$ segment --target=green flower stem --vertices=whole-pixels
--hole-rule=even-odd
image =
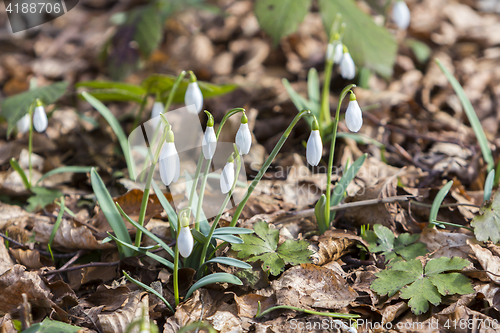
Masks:
[[[440,227],[444,225],[446,226],[450,226],[455,227],[466,229],[472,232],[474,232],[474,230],[472,228],[457,224],[448,222],[441,221],[436,220],[432,221],[429,223],[437,226],[441,226]]]
[[[326,58],[325,75],[322,93],[321,108],[320,117],[319,121],[321,125],[320,129],[327,128],[331,123],[330,105],[329,100],[329,94],[331,77],[333,69],[334,64],[332,60]]]
[[[361,317],[359,315],[349,314],[335,313],[325,312],[321,312],[310,310],[308,310],[292,306],[280,305],[282,306],[274,306],[269,308],[264,311],[261,312],[261,305],[259,300],[258,305],[258,309],[255,318],[258,318],[263,316],[272,311],[280,309],[284,309],[297,311],[302,312],[309,314],[325,316],[336,318],[345,319],[353,319]]]
[[[32,165],[31,161],[32,149],[33,129],[34,128],[33,121],[33,109],[34,103],[37,101],[35,101],[30,105],[29,110],[29,112],[28,112],[30,120],[29,137],[28,149],[29,169],[29,181],[30,187],[31,189],[32,181]]]
[[[165,103],[164,113],[168,112],[168,110],[173,100],[173,98],[180,84],[184,78],[186,74],[185,70],[184,72],[183,70],[178,76],[176,79],[168,96],[166,104]]]
[[[199,222],[201,212],[203,199],[209,170],[210,164],[211,166],[212,159],[208,159],[203,172],[203,177],[200,188],[200,195],[199,193],[198,203],[196,211],[195,222],[195,229],[199,232],[199,226],[200,220]],[[244,112],[246,110],[242,108],[234,108],[227,112],[223,118],[217,129],[216,134],[216,140],[218,140],[221,131],[226,121],[232,116],[240,112]]]
[[[330,219],[330,208],[331,186],[331,177],[333,165],[334,153],[336,139],[339,120],[340,114],[340,110],[343,99],[344,99],[349,91],[357,85],[354,84],[350,84],[343,89],[339,97],[339,101],[337,106],[336,113],[333,126],[330,152],[327,171],[327,181],[326,196],[324,230],[329,229]],[[320,230],[322,229],[320,226]]]
[[[167,102],[164,108],[163,114],[164,114],[169,111],[168,110],[170,106],[174,96],[179,86],[179,85],[185,76],[186,72],[182,71],[178,76],[175,81],[170,92],[168,97]],[[152,143],[156,142],[156,140],[158,136],[158,132],[160,128],[160,124],[158,124],[154,131]],[[149,155],[148,155],[144,164],[145,165],[149,164]],[[144,179],[142,174],[140,181]],[[148,95],[149,94],[146,94],[146,99]]]
[[[236,186],[241,167],[241,157],[238,150],[236,144],[233,144],[235,153],[237,166],[236,171],[236,176],[233,183],[231,188],[226,197],[217,215],[214,220],[209,233],[206,238],[206,242],[203,244],[203,248],[202,253],[200,259],[200,263],[199,267],[201,267],[205,262],[208,249],[211,240],[214,232],[227,205],[231,197]],[[197,273],[201,274],[202,270]]]
[[[178,241],[180,233],[181,227],[181,219],[183,215],[187,210],[188,212],[188,217],[190,213],[190,208],[188,207],[181,210],[178,215],[177,224],[177,231],[174,258],[173,282],[174,292],[175,304],[176,308],[179,303],[179,294],[178,281],[179,259],[179,250],[178,246],[179,242]]]
[[[237,208],[230,224],[230,227],[234,227],[236,224],[240,215],[241,215],[243,209],[250,197],[253,191],[263,176],[289,136],[292,130],[299,120],[303,117],[311,114],[311,110],[304,110],[299,113],[296,116],[283,134],[271,153],[248,188],[243,199],[239,204]]]
[[[154,174],[154,170],[158,161],[161,150],[163,145],[162,143],[166,141],[167,130],[165,130],[162,135],[161,140],[156,149],[155,154],[153,158],[152,163],[149,168],[142,200],[139,215],[138,224],[144,227],[145,216],[148,202],[152,179]],[[141,240],[142,236],[142,231],[138,229],[136,235],[135,242],[135,246],[140,247]],[[168,122],[163,114],[161,116],[168,126]]]
[[[198,179],[201,171],[201,169],[203,162],[204,157],[202,152],[200,152],[199,160],[198,161],[196,170],[194,175],[193,182],[191,189],[188,202],[188,207],[191,207],[193,202],[194,198],[195,191],[198,183]]]

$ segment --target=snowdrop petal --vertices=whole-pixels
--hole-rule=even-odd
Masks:
[[[209,125],[206,129],[203,139],[202,148],[203,154],[206,160],[207,159],[212,159],[214,155],[216,149],[217,143],[216,136],[214,130],[214,128],[210,126]]]
[[[153,106],[151,115],[151,119],[155,118],[156,117],[160,116],[161,112],[162,114],[164,110],[164,106],[162,102],[158,101],[156,101]]]
[[[320,130],[312,130],[310,136],[307,142],[306,151],[306,157],[309,164],[313,166],[317,166],[321,160],[323,147],[321,137],[319,131]]]
[[[363,123],[362,114],[362,112],[356,100],[351,100],[349,103],[345,116],[346,124],[348,128],[351,132],[358,132],[360,129]]]
[[[392,18],[394,22],[395,22],[399,29],[406,30],[408,27],[410,23],[410,11],[407,5],[404,1],[395,1],[397,2],[393,5],[392,12]]]
[[[37,106],[34,111],[33,120],[33,125],[36,131],[39,132],[43,132],[46,130],[48,123],[47,114],[46,116],[45,110],[43,106]]]
[[[355,65],[353,60],[349,52],[345,52],[347,53],[343,53],[342,59],[340,63],[340,67],[341,75],[344,79],[350,80],[354,78],[356,73],[355,69]]]
[[[248,123],[241,123],[236,135],[235,142],[238,148],[240,154],[243,155],[248,154],[251,147],[252,139],[252,138],[248,125]]]
[[[229,192],[233,184],[235,178],[234,163],[232,162],[228,162],[225,166],[221,174],[220,182],[221,190],[222,193],[225,194]]]
[[[188,85],[185,95],[185,105],[188,107],[189,111],[194,113],[198,113],[202,110],[203,102],[203,96],[197,82],[190,82]],[[189,108],[192,105],[194,106]]]
[[[168,187],[172,182],[176,182],[178,180],[180,172],[180,160],[174,142],[166,142],[162,148],[160,155],[159,162],[160,177],[163,183]]]
[[[30,118],[29,114],[25,114],[21,119],[17,121],[16,125],[18,133],[24,134],[25,133],[29,131],[30,125]]]
[[[188,258],[191,253],[193,249],[194,242],[192,234],[188,225],[185,227],[181,227],[177,241],[177,245],[179,250],[180,255],[184,258]]]
[[[343,45],[342,43],[338,43],[335,47],[334,51],[333,58],[334,63],[339,64],[340,64],[344,54],[343,51]]]

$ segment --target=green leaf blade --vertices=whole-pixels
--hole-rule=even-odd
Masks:
[[[478,215],[473,218],[471,225],[474,229],[474,233],[477,240],[482,241],[486,241],[490,240],[494,243],[498,243],[500,240],[500,191],[497,191],[490,202],[486,202],[481,208]]]
[[[188,291],[186,295],[185,299],[187,299],[191,296],[194,291],[204,286],[216,283],[230,283],[236,285],[243,285],[242,281],[237,277],[228,273],[213,273],[202,278],[192,285]]]

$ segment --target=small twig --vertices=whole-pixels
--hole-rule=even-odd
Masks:
[[[350,209],[365,206],[375,205],[383,203],[390,203],[406,201],[410,200],[411,198],[415,198],[415,196],[409,195],[400,195],[402,196],[397,196],[382,198],[372,199],[354,202],[341,204],[334,206],[330,207],[330,211],[337,211],[346,209]],[[314,209],[308,209],[300,211],[292,212],[288,212],[283,215],[277,219],[276,223],[283,223],[288,221],[292,219],[309,217],[314,215]]]
[[[480,208],[480,206],[474,204],[464,203],[454,203],[450,204],[443,204],[438,207],[443,208],[445,208],[461,206],[467,206],[476,208]],[[432,206],[432,204],[422,203],[414,200],[410,200],[411,204],[415,204],[416,205],[431,208]]]
[[[99,262],[89,263],[71,267],[69,267],[62,269],[55,270],[41,274],[43,276],[44,276],[61,273],[72,271],[84,268],[93,267],[108,267],[117,266],[120,264],[120,260],[115,262]]]

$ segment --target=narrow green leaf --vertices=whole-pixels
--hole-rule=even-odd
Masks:
[[[488,174],[486,179],[485,181],[484,190],[483,201],[485,202],[489,200],[490,200],[492,191],[494,185],[495,173],[495,169],[492,169]]]
[[[218,228],[214,231],[214,235],[221,235],[240,234],[250,234],[254,233],[254,231],[250,229],[238,227],[220,227],[222,228]]]
[[[457,80],[442,64],[439,59],[435,59],[435,61],[450,83],[455,91],[462,105],[477,139],[483,155],[483,157],[488,166],[488,171],[492,170],[495,166],[491,150],[487,139],[484,131],[477,115],[472,105],[465,92]]]
[[[126,161],[130,179],[135,181],[135,167],[130,155],[130,151],[127,138],[125,134],[118,121],[107,107],[97,99],[86,92],[83,92],[82,95],[106,120],[111,127],[118,139],[124,155]]]
[[[446,185],[442,187],[436,196],[431,207],[431,209],[429,217],[429,222],[433,222],[437,220],[437,215],[440,207],[444,199],[448,193],[453,184],[453,181],[449,181]]]
[[[128,280],[137,285],[145,289],[151,293],[155,295],[162,300],[169,309],[173,312],[175,312],[171,305],[169,303],[162,295],[152,288],[135,279],[131,277],[124,271],[122,271],[124,275]]]
[[[52,251],[52,245],[53,241],[62,221],[62,216],[63,218],[65,207],[65,203],[64,196],[65,195],[61,196],[60,210],[58,214],[57,218],[50,235],[48,243],[48,248],[52,258],[53,262],[55,262],[54,257]]]
[[[95,169],[96,168],[92,168],[91,173],[91,185],[104,215],[109,223],[117,238],[128,244],[132,244],[131,238],[119,212],[115,205],[111,196],[101,178]],[[117,244],[121,257],[129,257],[134,255],[134,253],[131,249],[122,247],[121,245]]]
[[[359,68],[366,67],[387,78],[391,76],[392,74],[397,52],[397,44],[394,38],[386,29],[375,24],[372,17],[359,9],[355,1],[351,0],[334,1],[332,0],[320,0],[319,3],[320,10],[326,32],[329,33],[333,23],[338,13],[342,14],[342,21],[346,23],[346,27],[343,42],[348,48],[351,55],[354,61]]]
[[[340,203],[344,197],[347,187],[352,181],[355,177],[358,172],[365,161],[368,154],[364,154],[356,160],[349,168],[336,185],[333,191],[330,201],[330,207],[336,206],[340,204]],[[332,211],[330,215],[330,222],[332,222],[335,217],[336,211]]]
[[[136,247],[135,245],[129,244],[122,241],[115,237],[109,233],[108,232],[109,237],[113,240],[125,247],[137,252],[145,255],[155,260],[164,265],[168,268],[172,270],[174,269],[174,267],[173,263],[166,259],[160,256],[150,252],[143,248]]]
[[[46,86],[29,90],[4,99],[1,103],[1,116],[7,119],[8,125],[7,136],[9,136],[18,121],[28,112],[30,104],[34,102],[38,98],[46,105],[52,104],[60,98],[65,93],[68,83],[63,81]]]
[[[167,214],[171,228],[176,233],[178,221],[178,219],[177,215],[175,211],[163,193],[154,180],[152,180],[152,186],[156,195],[160,202],[160,203]]]
[[[232,244],[242,244],[243,242],[244,241],[240,238],[236,236],[230,235],[225,235],[221,234],[215,235],[214,233],[213,238],[219,239]]]
[[[138,95],[133,93],[126,90],[116,89],[97,89],[87,92],[91,95],[97,99],[104,102],[106,101],[125,102],[134,102],[141,103],[143,99],[143,95]],[[82,97],[84,95],[79,95]]]
[[[38,185],[42,180],[46,179],[46,178],[56,174],[69,172],[72,173],[87,173],[91,171],[92,167],[82,166],[63,166],[65,167],[60,167],[52,170],[46,173],[38,180],[36,184]]]
[[[406,43],[410,48],[417,59],[419,63],[423,64],[427,62],[432,53],[432,49],[426,44],[422,42],[415,39],[405,39]]]
[[[314,210],[320,234],[322,234],[326,231],[327,227],[326,219],[325,214],[326,199],[326,195],[322,194],[320,198],[317,202]]]
[[[76,88],[82,87],[96,89],[105,89],[103,90],[111,89],[122,90],[139,96],[145,94],[147,91],[142,86],[138,85],[120,82],[114,81],[83,81],[76,84],[75,85]]]
[[[126,218],[128,222],[132,224],[135,227],[140,230],[146,235],[155,241],[168,253],[173,257],[174,257],[174,253],[170,247],[163,241],[153,233],[148,230],[148,229],[136,222],[125,213],[118,203],[116,203],[116,206],[121,215]]]
[[[208,263],[218,263],[222,264],[239,268],[247,269],[251,269],[252,267],[251,265],[244,262],[235,258],[225,257],[215,257],[205,262],[204,265]]]
[[[191,229],[192,235],[195,240],[199,243],[203,244],[205,243],[207,239],[206,236],[197,230],[195,229]]]
[[[144,57],[149,57],[158,46],[163,36],[163,27],[160,18],[161,12],[158,11],[155,4],[146,6],[141,10],[137,11],[136,28],[134,39],[139,44],[139,48]]]
[[[25,187],[29,190],[31,187],[31,186],[24,171],[20,166],[18,162],[13,158],[10,160],[10,164],[13,169],[19,174]]]
[[[317,106],[318,109],[320,105],[320,85],[319,78],[317,70],[313,67],[309,70],[308,75],[307,81],[308,93],[308,97],[311,104]],[[311,111],[314,115],[319,114],[319,110],[320,109],[316,110],[311,109]]]
[[[311,113],[319,120],[320,107],[320,103],[313,103],[302,96],[295,91],[287,79],[283,78],[282,83],[286,90],[290,98],[298,111],[299,113],[303,110],[311,110]],[[304,120],[308,122],[311,126],[313,118],[311,117],[305,117]]]
[[[186,295],[185,299],[188,299],[192,295],[194,291],[204,286],[216,283],[230,283],[236,285],[241,285],[243,284],[240,279],[233,275],[226,273],[214,273],[200,279],[196,283],[191,286]]]
[[[47,317],[40,323],[35,324],[31,326],[27,329],[21,332],[24,333],[56,333],[60,332],[71,333],[76,333],[83,329],[80,327],[71,325],[60,321],[52,320]]]
[[[281,38],[294,32],[305,17],[311,4],[311,0],[257,0],[254,7],[254,12],[261,28],[272,37],[274,46],[277,46]]]

